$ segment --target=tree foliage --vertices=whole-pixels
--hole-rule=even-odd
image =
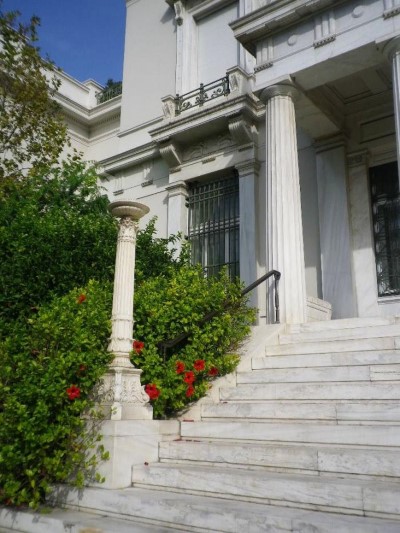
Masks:
[[[91,279],[111,281],[113,277],[117,230],[116,222],[108,212],[108,200],[97,185],[98,176],[94,167],[84,162],[78,156],[72,156],[60,165],[53,166],[44,176],[34,168],[28,180],[21,183],[9,184],[7,194],[0,198],[0,332],[9,330],[16,319],[29,317],[40,306],[49,301],[56,295],[63,295],[75,287],[83,286]]]
[[[33,165],[37,169],[54,163],[59,157],[67,138],[66,129],[61,116],[59,107],[53,98],[61,82],[56,75],[57,70],[51,61],[41,58],[37,45],[37,28],[40,22],[37,17],[32,17],[27,24],[20,23],[19,12],[4,12],[0,3],[0,184],[15,179],[20,180]]]

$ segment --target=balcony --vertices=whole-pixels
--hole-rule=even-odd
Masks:
[[[230,94],[230,84],[229,75],[227,75],[222,78],[207,84],[200,84],[199,88],[182,95],[177,94],[174,100],[175,104],[175,116],[179,115],[183,112],[197,106],[202,106],[206,102],[221,96],[226,96]]]

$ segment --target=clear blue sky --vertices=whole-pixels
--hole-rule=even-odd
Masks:
[[[125,0],[3,0],[3,11],[19,10],[22,14],[22,19],[27,20],[33,13],[41,18],[41,24],[39,31],[39,43],[44,56],[46,52],[52,60],[67,73],[71,75],[80,81],[84,81],[91,78],[104,85],[109,77],[117,81],[122,79],[125,22]]]

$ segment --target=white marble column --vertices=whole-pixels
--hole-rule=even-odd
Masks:
[[[322,282],[322,289],[323,299],[332,305],[332,318],[343,318],[356,316],[352,266],[352,245],[350,232],[349,209],[347,186],[346,156],[344,140],[340,135],[316,144],[316,158],[320,235]]]
[[[149,208],[143,204],[127,201],[118,201],[110,204],[109,208],[114,217],[119,217],[119,228],[115,267],[112,315],[112,331],[108,349],[114,356],[108,372],[104,377],[99,390],[102,405],[106,407],[112,420],[144,419],[152,419],[152,409],[149,403],[149,398],[140,383],[141,370],[134,367],[130,361],[130,354],[132,350],[133,324],[134,276],[136,237],[138,226],[138,220],[149,212]]]
[[[266,88],[262,91],[260,98],[266,105],[266,202],[267,270],[275,269],[281,271],[280,294],[281,323],[301,323],[306,321],[306,296],[303,239],[298,159],[294,100],[297,91],[289,81],[288,82]],[[273,309],[271,300],[268,316],[273,318]]]
[[[246,287],[258,279],[257,270],[257,256],[256,252],[257,248],[256,213],[256,183],[260,164],[254,159],[237,164],[235,167],[238,172],[239,178],[239,203],[240,225],[240,234],[239,238],[240,246],[240,277]],[[257,290],[253,290],[250,294],[250,305],[256,307],[258,306]]]
[[[393,94],[396,137],[397,157],[399,172],[399,180],[400,178],[400,36],[390,40],[385,46],[383,50],[384,52],[391,62],[392,66]]]

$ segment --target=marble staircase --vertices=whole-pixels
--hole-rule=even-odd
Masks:
[[[219,387],[219,401],[201,403],[199,420],[182,420],[180,439],[160,443],[159,462],[134,466],[132,473],[132,488],[120,490],[87,489],[81,493],[70,492],[67,497],[65,513],[77,513],[83,521],[97,513],[103,516],[101,531],[114,531],[111,521],[121,520],[131,525],[131,531],[145,531],[145,527],[158,531],[217,532],[276,533],[400,533],[400,318],[388,318],[349,319],[289,326],[281,333],[277,342],[262,348],[248,361],[241,364],[236,375],[236,385]]]

